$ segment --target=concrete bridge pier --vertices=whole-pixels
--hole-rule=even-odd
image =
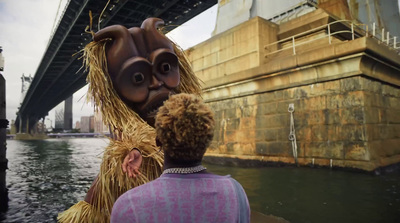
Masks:
[[[186,51],[196,74],[204,82],[203,97],[213,110],[216,124],[214,137],[204,160],[213,163],[239,165],[282,165],[319,166],[330,168],[341,168],[378,173],[383,170],[400,164],[400,78],[400,57],[398,48],[370,33],[371,29],[363,29],[351,21],[343,21],[321,8],[315,8],[311,11],[289,20],[274,23],[257,16],[218,34]]]
[[[27,117],[20,116],[19,118],[19,122],[17,128],[17,133],[20,134],[29,133],[29,118]]]
[[[38,124],[40,120],[34,116],[30,116],[26,117],[21,116],[20,115],[18,124],[17,129],[16,139],[20,140],[35,139],[42,139],[47,138],[47,137],[43,128],[44,124],[44,117],[41,125]]]

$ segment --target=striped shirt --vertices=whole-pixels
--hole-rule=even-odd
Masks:
[[[164,174],[157,179],[148,183],[132,189],[123,194],[116,202],[113,207],[111,219],[111,223],[136,222],[155,222],[162,223],[167,222],[176,223],[180,222],[185,223],[189,222],[198,223],[216,222],[220,223],[243,222],[250,222],[250,209],[247,197],[241,185],[235,180],[229,176],[222,176],[211,174]]]

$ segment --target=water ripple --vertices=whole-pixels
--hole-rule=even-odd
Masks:
[[[205,164],[210,171],[222,175],[230,174],[242,184],[248,196],[252,210],[268,215],[280,216],[292,222],[333,222],[349,223],[356,222],[400,222],[400,175],[375,176],[322,169],[298,168],[247,168],[227,167]],[[102,153],[109,141],[102,139],[88,138],[76,139],[55,139],[32,141],[21,141],[11,140],[7,141],[7,157],[9,161],[9,168],[7,172],[7,187],[9,191],[9,209],[5,214],[0,215],[0,219],[7,223],[16,222],[20,223],[29,222],[55,222],[58,214],[84,198],[87,191],[98,172],[101,160]]]
[[[9,168],[7,172],[7,187],[9,191],[9,210],[2,217],[4,222],[56,222],[56,218],[59,213],[68,208],[78,201],[83,199],[94,178],[98,172],[101,159],[101,154],[108,142],[107,140],[99,139],[86,138],[84,139],[56,139],[29,141],[23,141],[11,140],[7,141],[7,157],[9,161]]]

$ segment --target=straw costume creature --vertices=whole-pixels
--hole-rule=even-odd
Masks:
[[[94,34],[94,40],[87,45],[83,52],[83,63],[89,71],[87,78],[89,86],[89,96],[95,105],[95,109],[101,111],[104,123],[109,126],[113,136],[104,152],[99,174],[91,187],[85,200],[77,203],[58,216],[58,222],[109,222],[113,205],[119,196],[130,189],[158,178],[162,174],[163,156],[155,142],[154,118],[158,109],[171,94],[186,93],[200,95],[201,91],[200,82],[191,70],[190,63],[180,48],[161,33],[159,29],[164,23],[161,19],[149,18],[144,21],[140,27],[133,27],[128,29],[120,25],[115,25],[107,27]],[[122,164],[133,148],[137,148],[140,152],[142,160],[140,168],[140,174],[135,178],[130,177],[122,168]]]

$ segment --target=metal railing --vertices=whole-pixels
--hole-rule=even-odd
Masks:
[[[308,7],[316,9],[317,7],[317,0],[303,0],[303,1],[298,3],[297,5],[291,6],[282,12],[280,12],[270,17],[268,20],[272,22],[279,22],[293,15],[297,16],[298,13],[301,13],[302,10]]]
[[[333,36],[346,33],[351,34],[351,40],[361,37],[368,36],[376,39],[380,42],[397,51],[398,54],[400,54],[400,44],[397,43],[397,36],[391,36],[389,32],[385,32],[383,28],[380,33],[377,28],[375,23],[373,23],[372,28],[372,33],[369,32],[369,27],[365,24],[356,24],[351,21],[347,20],[338,20],[328,24],[320,26],[281,40],[269,44],[264,46],[264,49],[268,51],[265,55],[266,59],[270,54],[275,54],[279,52],[291,49],[294,55],[296,55],[296,47],[310,43],[320,39],[328,38],[328,43],[332,45]],[[322,30],[326,30],[326,34],[322,36],[298,43],[297,44],[296,39],[300,38],[319,31],[324,31]],[[331,33],[331,26],[338,23],[342,24],[346,28]],[[280,45],[284,43],[288,43],[290,42],[289,46],[279,49]],[[272,50],[271,48],[276,48]]]

